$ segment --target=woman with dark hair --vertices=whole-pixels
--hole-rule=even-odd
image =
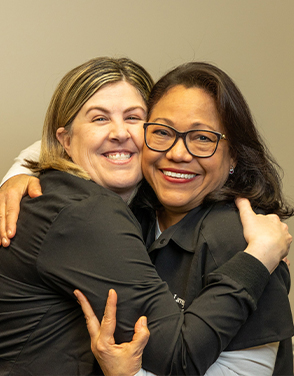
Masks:
[[[46,120],[40,161],[29,165],[36,171],[45,171],[41,178],[45,191],[38,201],[25,200],[17,234],[10,247],[10,252],[2,252],[2,274],[29,284],[30,266],[22,273],[14,274],[13,258],[22,259],[27,252],[38,258],[34,277],[45,290],[58,295],[58,304],[73,304],[71,290],[74,285],[86,292],[101,318],[101,297],[108,287],[116,286],[120,300],[117,337],[121,339],[130,338],[130,320],[143,313],[148,315],[151,338],[143,358],[143,365],[156,372],[203,374],[223,350],[234,350],[262,345],[263,356],[262,367],[273,368],[278,347],[277,343],[292,335],[292,324],[286,290],[289,276],[284,265],[278,267],[260,301],[261,309],[251,316],[254,329],[260,313],[268,308],[268,299],[285,306],[283,323],[277,323],[271,313],[265,325],[250,339],[238,334],[232,348],[230,343],[264,289],[264,283],[257,287],[259,281],[266,279],[264,266],[254,264],[250,254],[259,254],[263,260],[262,236],[248,234],[249,246],[245,241],[237,212],[231,203],[227,206],[223,201],[204,201],[211,193],[220,191],[238,162],[231,150],[230,135],[226,136],[213,96],[194,84],[189,87],[179,83],[163,86],[156,101],[150,106],[149,123],[145,123],[145,146],[143,166],[146,177],[158,198],[155,212],[150,199],[147,206],[135,208],[141,223],[150,254],[158,272],[167,282],[183,312],[177,311],[160,281],[156,277],[142,251],[141,237],[128,212],[124,210],[118,199],[102,188],[110,188],[127,201],[141,177],[135,162],[127,172],[128,165],[140,158],[140,128],[130,126],[144,121],[144,97],[134,89],[134,84],[119,74],[115,80],[101,84],[89,74],[88,81],[83,79],[92,65],[86,66],[81,75],[82,66],[72,71],[61,82],[51,102]],[[117,115],[106,115],[121,105],[119,94],[125,101],[129,96],[136,105],[128,108],[124,126],[120,128],[114,121]],[[34,233],[28,238],[26,230],[28,223],[33,223],[34,215],[46,239],[39,250],[39,235]],[[39,214],[40,202],[46,203],[51,218]],[[88,178],[99,184],[100,201],[89,195],[97,189]],[[70,338],[77,338],[78,328],[72,321]],[[115,139],[120,145],[115,152],[109,147]],[[62,198],[56,184],[59,179],[62,184]],[[5,352],[8,336],[6,332],[2,345]],[[111,107],[111,111],[100,105],[105,100]],[[87,116],[92,110],[96,114],[90,122]],[[111,160],[116,168],[108,175]],[[235,286],[232,296],[228,294],[229,286]],[[45,360],[34,359],[39,368]],[[272,272],[276,265],[274,261],[268,269]],[[269,336],[266,330],[272,326],[273,333]],[[31,247],[25,247],[24,234]],[[57,199],[57,213],[52,203]],[[142,185],[143,194],[150,188]],[[99,153],[93,147],[98,141]],[[9,296],[9,304],[17,303]],[[20,366],[27,366],[25,357]],[[125,308],[129,298],[133,303]],[[7,297],[4,290],[3,307]],[[118,245],[115,234],[120,234]],[[126,266],[134,264],[129,272]],[[112,264],[112,270],[104,266]],[[43,352],[51,349],[43,346]],[[261,353],[255,349],[257,358]],[[102,253],[103,244],[107,253]],[[77,358],[73,366],[81,361]]]
[[[239,196],[248,198],[253,206],[260,208],[266,213],[274,213],[285,219],[293,215],[293,209],[287,206],[282,195],[280,179],[278,172],[279,167],[268,151],[256,128],[249,108],[242,94],[227,74],[213,65],[200,62],[192,62],[178,67],[170,72],[159,80],[153,89],[149,98],[148,111],[149,120],[153,109],[159,101],[171,88],[181,85],[188,89],[194,87],[201,88],[214,99],[220,121],[225,130],[225,135],[230,147],[230,152],[239,167],[231,171],[228,181],[219,190],[211,192],[205,197],[205,201],[231,200]]]
[[[247,197],[258,212],[275,213],[282,218],[289,218],[293,213],[293,209],[287,205],[282,195],[277,166],[264,145],[254,125],[250,111],[242,95],[234,83],[223,71],[209,64],[193,62],[174,69],[159,80],[151,91],[148,107],[148,122],[144,124],[145,134],[145,145],[143,151],[143,171],[145,179],[133,204],[142,227],[149,254],[161,278],[166,281],[187,315],[193,300],[205,289],[209,273],[227,261],[246,244],[243,237],[241,224],[234,203],[236,197]],[[207,371],[206,375],[293,375],[293,364],[291,338],[293,331],[292,317],[287,294],[290,283],[289,274],[286,264],[282,263],[271,276],[271,280],[258,304],[257,310],[253,313],[212,366]],[[196,358],[202,359],[216,350],[210,346],[194,347],[188,334],[185,338],[188,347]],[[92,323],[91,309],[79,294],[86,314]],[[105,364],[110,362],[111,345],[105,340],[104,346],[108,354]],[[206,311],[217,311],[219,307],[208,301]],[[99,351],[103,335],[95,355],[101,359],[105,354]],[[92,348],[95,349],[95,338],[92,334]],[[180,370],[175,367],[172,374],[179,374]]]

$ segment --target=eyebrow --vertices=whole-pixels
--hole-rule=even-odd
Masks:
[[[109,115],[110,111],[103,107],[97,106],[92,106],[87,110],[85,115],[88,115],[88,113],[94,110],[101,111]],[[143,111],[146,116],[147,112],[143,107],[139,106],[132,106],[134,107],[130,107],[125,110],[124,113],[130,112],[138,109]]]
[[[156,123],[159,122],[163,122],[170,126],[175,127],[175,126],[174,122],[169,119],[165,118],[164,118],[159,117],[151,121]],[[211,129],[215,129],[214,128],[207,124],[206,124],[199,122],[195,122],[191,124],[191,128],[196,127],[203,126],[207,127]]]
[[[88,110],[87,110],[85,115],[86,115],[90,112],[94,110],[102,111],[103,112],[108,113],[110,112],[106,109],[102,107],[94,106],[90,106],[92,107],[88,108]]]
[[[125,110],[124,113],[126,112],[130,112],[134,110],[137,110],[138,109],[143,111],[146,116],[147,112],[142,106],[132,106],[134,107],[130,107]]]
[[[154,123],[160,122],[158,123],[163,122],[168,124],[166,125],[174,126],[174,123],[170,120],[165,118],[161,118],[159,117],[155,119],[151,122],[156,122]]]

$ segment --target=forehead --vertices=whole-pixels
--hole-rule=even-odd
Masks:
[[[165,118],[175,123],[187,124],[202,123],[209,125],[220,125],[220,117],[216,107],[215,101],[210,94],[209,94],[203,89],[195,87],[187,88],[181,84],[168,90],[166,94],[160,99],[154,107],[150,115],[150,121],[158,121],[155,119]]]
[[[131,101],[140,103],[142,105],[143,103],[145,108],[145,102],[142,96],[137,88],[126,81],[120,81],[116,82],[110,83],[104,85],[99,89],[96,92],[84,105],[90,104],[97,101],[104,102],[119,101],[122,103],[127,103]]]

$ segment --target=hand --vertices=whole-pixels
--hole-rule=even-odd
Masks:
[[[270,273],[272,273],[278,265],[281,260],[288,255],[292,238],[288,231],[288,227],[285,223],[281,222],[278,216],[274,214],[265,215],[255,214],[252,209],[249,200],[242,198],[236,199],[236,204],[239,210],[242,223],[245,240],[247,241],[248,245],[245,251],[258,259],[266,266]]]
[[[87,299],[79,290],[75,290],[74,293],[82,307],[86,320],[87,326],[91,339],[91,349],[101,368],[105,376],[129,376],[134,375],[140,370],[143,351],[148,341],[150,333],[147,327],[147,318],[143,316],[136,322],[134,330],[135,333],[131,342],[123,343],[119,345],[115,344],[114,335],[116,324],[116,313],[117,295],[114,290],[110,290],[107,301],[103,318],[100,326],[100,324]]]
[[[8,180],[4,183],[0,189],[0,246],[1,244],[5,247],[8,247],[10,243],[10,239],[13,238],[16,232],[16,225],[19,213],[20,207],[20,202],[23,196],[29,194],[31,198],[40,196],[42,194],[39,179],[24,174],[20,174],[13,177]]]
[[[290,260],[286,257],[284,258],[283,259],[283,260],[286,264],[288,267],[289,269],[290,267]]]

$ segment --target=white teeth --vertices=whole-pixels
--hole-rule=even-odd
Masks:
[[[114,160],[125,160],[130,158],[131,156],[131,154],[129,153],[117,153],[113,154],[109,154],[105,156],[108,158]]]
[[[197,175],[195,174],[185,174],[177,173],[169,171],[167,171],[163,170],[163,174],[167,176],[173,177],[174,178],[191,179],[195,177]]]

